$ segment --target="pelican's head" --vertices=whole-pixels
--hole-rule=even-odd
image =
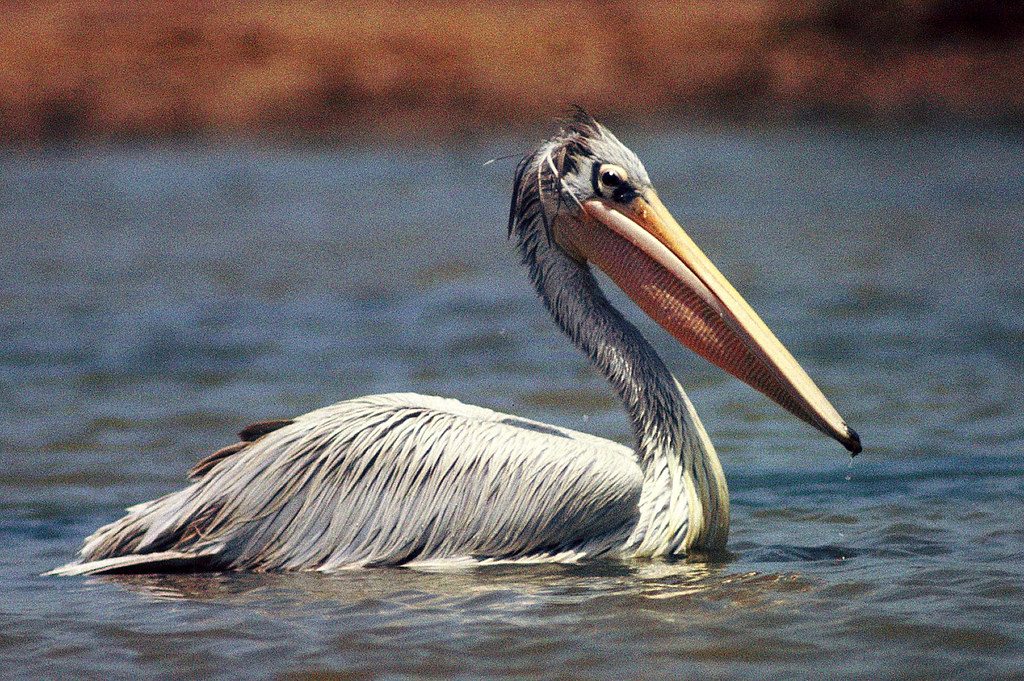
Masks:
[[[784,346],[677,223],[659,199],[640,160],[606,128],[581,111],[561,131],[518,164],[508,228],[524,253],[549,246],[583,267],[590,262],[602,270],[654,320],[693,351],[757,389],[795,415],[839,441],[854,455],[862,449],[857,435],[844,421]]]

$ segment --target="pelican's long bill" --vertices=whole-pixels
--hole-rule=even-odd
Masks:
[[[593,198],[583,204],[583,220],[556,220],[553,229],[555,240],[569,252],[582,256],[600,268],[653,319],[690,349],[758,390],[795,415],[842,443],[853,455],[862,450],[858,436],[845,422],[801,367],[760,318],[677,223],[650,188],[626,203]]]

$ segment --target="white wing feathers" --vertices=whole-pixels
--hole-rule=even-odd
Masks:
[[[450,560],[533,560],[600,555],[622,547],[637,522],[642,476],[633,451],[606,440],[446,399],[410,394],[390,394],[355,399],[311,412],[216,461],[198,482],[176,493],[130,508],[127,516],[100,529],[86,540],[79,562],[57,570],[66,573],[146,571],[145,554],[185,569],[331,570],[360,565],[392,565]]]

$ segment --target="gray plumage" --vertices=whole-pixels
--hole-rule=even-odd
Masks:
[[[714,449],[681,387],[645,339],[603,296],[587,264],[567,254],[552,240],[551,223],[560,215],[572,215],[595,190],[596,167],[610,162],[627,171],[632,192],[651,187],[642,163],[604,127],[582,113],[517,166],[508,231],[553,319],[609,381],[622,400],[634,430],[635,450],[582,433],[444,399],[410,394],[379,395],[350,400],[285,421],[253,426],[242,433],[242,442],[219,451],[193,468],[195,481],[183,490],[129,508],[127,515],[87,538],[78,561],[53,571],[58,574],[200,570],[336,570],[348,567],[478,561],[570,561],[599,556],[629,557],[673,555],[725,545],[730,507],[724,477]]]

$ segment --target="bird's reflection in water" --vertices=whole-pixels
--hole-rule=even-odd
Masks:
[[[727,564],[690,559],[682,561],[595,562],[575,565],[494,565],[445,571],[402,568],[356,569],[331,574],[309,573],[265,573],[243,572],[98,576],[90,579],[118,585],[148,599],[198,601],[272,608],[282,615],[298,615],[317,604],[334,608],[402,605],[406,609],[462,608],[468,610],[520,609],[536,606],[560,606],[590,602],[596,599],[634,599],[639,607],[661,609],[653,601],[672,601],[667,607],[686,610],[688,600],[704,607],[711,603],[755,608],[767,602],[775,602],[786,592],[814,590],[815,582],[797,573],[739,572],[728,568]]]

